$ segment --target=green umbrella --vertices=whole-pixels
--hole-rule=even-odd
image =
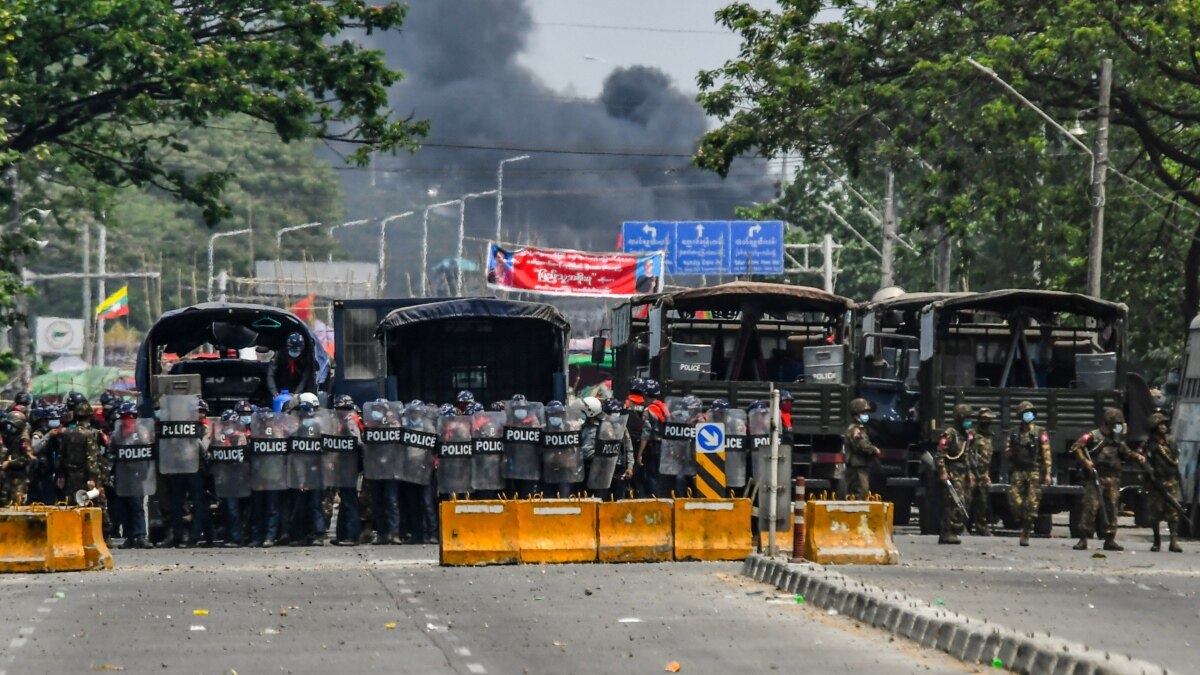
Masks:
[[[41,397],[64,396],[72,391],[78,391],[93,400],[124,376],[117,367],[101,367],[97,366],[86,369],[49,373],[35,377],[32,383],[32,397]]]

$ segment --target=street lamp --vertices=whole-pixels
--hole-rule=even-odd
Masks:
[[[242,229],[221,233],[216,233],[210,236],[208,246],[208,276],[207,297],[208,301],[212,302],[214,279],[214,245],[216,238],[234,236],[253,232],[251,228]]]
[[[378,246],[379,246],[377,279],[378,295],[382,298],[386,285],[385,267],[386,255],[386,227],[389,222],[413,215],[414,211],[411,210],[400,214],[397,214],[384,218],[380,221]]]
[[[361,219],[359,220],[349,221],[329,227],[327,231],[328,236],[332,238],[334,229],[353,226],[364,224],[370,222],[370,219]],[[328,261],[332,262],[332,246],[328,256]]]
[[[462,200],[456,199],[430,205],[425,208],[423,213],[421,255],[421,297],[428,297],[427,292],[427,275],[428,241],[428,219],[430,211],[436,208],[445,207],[460,203]]]
[[[308,223],[281,228],[276,234],[277,258],[281,252],[282,236],[283,234],[289,232],[321,226],[322,222],[312,222]]]
[[[495,241],[499,245],[501,241],[502,231],[502,212],[503,198],[502,194],[503,186],[503,172],[505,164],[529,159],[531,155],[522,155],[509,158],[500,161],[497,176],[497,187],[496,222]]]
[[[460,201],[459,214],[459,224],[457,254],[455,265],[456,271],[456,297],[462,297],[463,284],[462,263],[464,251],[465,229],[465,211],[466,201],[470,199],[478,198],[495,195],[499,196],[499,190],[490,190],[477,193],[471,193],[463,196]]]

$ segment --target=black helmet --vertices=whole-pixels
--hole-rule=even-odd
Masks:
[[[620,400],[613,398],[603,400],[602,405],[602,409],[605,414],[620,414],[624,409],[624,407]]]
[[[789,391],[785,389],[780,389],[780,397],[781,401],[792,401],[793,397]]]
[[[286,340],[286,347],[289,352],[296,351],[302,351],[305,345],[305,341],[302,335],[298,332],[294,332],[289,334]]]
[[[340,394],[333,399],[333,408],[335,409],[346,410],[353,409],[355,404],[353,398],[347,394]]]
[[[657,380],[651,379],[647,379],[644,384],[645,392],[644,390],[645,395],[656,397],[661,396],[661,385]]]
[[[204,399],[198,399],[196,405],[196,409],[198,412],[202,412],[206,414],[209,412],[209,407],[207,403]]]
[[[235,422],[239,420],[239,414],[235,410],[231,409],[227,409],[222,412],[220,417],[221,421],[226,422]]]
[[[717,410],[726,410],[730,408],[730,404],[728,400],[723,398],[718,398],[713,401],[711,405],[710,410],[716,411]]]
[[[118,401],[118,397],[107,390],[100,395],[99,401],[102,407],[108,407],[114,405]]]
[[[310,402],[301,402],[296,405],[295,410],[299,417],[304,418],[310,418],[314,416],[316,409]]]
[[[646,394],[646,382],[643,378],[635,377],[629,381],[629,391],[633,394]]]
[[[77,391],[71,391],[67,394],[66,403],[73,408],[81,402],[86,402],[87,398],[85,395]]]
[[[747,407],[747,411],[768,410],[769,408],[768,404],[762,400],[754,400],[749,403]]]
[[[20,391],[15,394],[13,401],[14,405],[28,407],[31,402],[31,394],[27,391]]]
[[[871,411],[874,407],[872,403],[862,398],[856,398],[851,401],[849,407],[850,413],[856,415]]]
[[[252,415],[255,411],[254,407],[248,400],[242,400],[235,403],[233,410],[239,414],[239,416],[246,415]]]

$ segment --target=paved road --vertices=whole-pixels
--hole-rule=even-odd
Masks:
[[[738,577],[738,564],[589,565],[470,568],[440,568],[433,564],[434,547],[323,548],[318,549],[118,551],[116,571],[69,574],[0,576],[5,609],[0,620],[0,673],[73,672],[297,673],[362,672],[443,673],[661,673],[669,662],[679,661],[683,673],[794,671],[799,663],[809,672],[896,673],[973,672],[942,654],[922,650],[803,605]]]
[[[1047,632],[1096,647],[1106,644],[1108,649],[1166,666],[1177,672],[1196,672],[1196,654],[1200,639],[1200,542],[1184,540],[1184,553],[1149,553],[1150,539],[1147,529],[1122,528],[1117,538],[1127,549],[1123,552],[1102,552],[1095,548],[1085,552],[1073,551],[1074,538],[1033,539],[1029,548],[1018,547],[1016,537],[964,537],[961,546],[938,546],[935,537],[898,535],[902,563],[897,566],[840,567],[838,571],[857,579],[933,602],[941,601],[950,609],[1024,631]]]

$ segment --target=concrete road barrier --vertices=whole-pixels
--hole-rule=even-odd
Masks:
[[[85,517],[85,512],[95,511],[94,519],[99,520],[99,510],[48,506],[12,507],[0,511],[0,572],[48,572],[77,571],[96,568],[111,568],[112,560],[99,529],[92,530],[90,514]],[[85,545],[85,539],[93,552],[89,555]]]
[[[480,500],[476,501],[447,501],[440,504],[440,524],[439,553],[441,565],[469,565],[514,564],[520,561],[519,547],[517,503],[495,500]]]
[[[752,551],[752,537],[750,525],[750,501],[746,499],[676,499],[674,503],[674,548],[676,560],[697,560],[704,561],[727,560],[744,560]]]
[[[82,524],[82,542],[88,569],[113,569],[113,557],[104,539],[102,525],[102,511],[98,508],[79,508]]]
[[[667,499],[645,499],[608,502],[598,504],[598,561],[603,562],[657,562],[672,561],[674,554],[673,502]]]
[[[820,564],[895,564],[899,562],[899,552],[893,539],[892,503],[876,501],[829,501],[809,500],[805,507],[806,528],[805,559]]]
[[[521,563],[547,563],[596,562],[598,549],[597,512],[598,501],[593,499],[571,500],[554,499],[550,500],[533,500],[516,502],[518,525],[519,558]]]

